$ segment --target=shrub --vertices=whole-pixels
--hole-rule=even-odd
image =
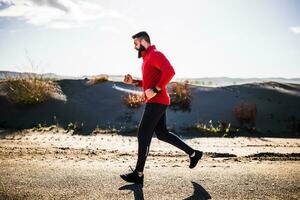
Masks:
[[[233,135],[239,131],[240,130],[231,126],[231,123],[222,122],[218,122],[218,125],[216,126],[214,126],[212,120],[210,120],[208,124],[201,123],[197,123],[190,127],[186,128],[187,129],[193,129],[202,133],[214,134],[218,135],[222,134],[222,136],[226,137],[235,136]]]
[[[234,107],[233,112],[235,117],[242,127],[246,123],[250,124],[253,128],[255,125],[257,111],[257,107],[255,103],[249,102],[240,102]]]
[[[66,132],[74,131],[73,132],[73,134],[78,133],[83,131],[84,122],[83,124],[83,122],[81,123],[77,122],[73,123],[71,122],[67,125]]]
[[[65,98],[58,84],[50,79],[49,79],[37,74],[27,74],[25,75],[21,75],[14,77],[7,76],[1,81],[1,85],[2,95],[5,95],[6,97],[11,103],[18,104],[32,105],[41,103],[51,98],[59,98],[63,97],[63,101]]]
[[[123,100],[126,105],[131,108],[137,108],[141,106],[144,102],[145,98],[144,100],[144,95],[129,93],[128,95],[124,96],[123,95]]]
[[[189,83],[190,82],[186,81],[183,83],[173,83],[171,87],[171,94],[170,92],[171,103],[170,108],[176,111],[176,110],[189,111],[191,110],[191,92],[189,87]]]
[[[116,134],[117,133],[117,129],[113,128],[107,129],[102,129],[98,127],[95,127],[97,128],[92,131],[92,135],[103,134]]]
[[[46,124],[39,124],[41,123],[38,124],[32,128],[33,131],[42,132],[50,132],[48,131],[54,132],[58,132],[59,127],[56,125],[50,125],[50,126]]]
[[[102,83],[108,81],[109,76],[107,75],[98,75],[91,78],[91,79],[87,81],[87,84],[90,85],[94,85],[100,83]]]

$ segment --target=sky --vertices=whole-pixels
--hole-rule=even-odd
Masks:
[[[43,73],[55,73],[61,75],[77,76],[102,74],[117,75],[131,74],[136,77],[141,77],[141,69],[142,59],[138,59],[131,36],[140,31],[148,31],[153,45],[167,57],[175,70],[177,78],[225,77],[240,78],[264,78],[269,77],[300,78],[300,1],[294,0],[180,0],[153,0],[149,1],[141,0],[0,0],[0,70]]]

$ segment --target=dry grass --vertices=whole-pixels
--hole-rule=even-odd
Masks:
[[[103,134],[116,134],[117,132],[118,131],[114,128],[108,129],[102,129],[98,127],[92,131],[92,135]]]
[[[51,79],[45,78],[43,76],[36,74],[25,74],[27,75],[22,75],[14,77],[7,76],[2,80],[0,84],[1,94],[5,96],[10,102],[15,104],[30,105],[38,104],[43,102],[51,98],[59,98],[59,96],[64,96],[58,84]]]
[[[129,93],[127,96],[123,96],[123,100],[126,105],[131,108],[137,108],[141,106],[144,102],[144,100],[145,100],[143,95]]]
[[[107,75],[98,75],[93,77],[89,80],[88,80],[87,84],[90,85],[94,85],[108,81],[109,76]]]
[[[208,124],[200,123],[199,122],[189,127],[183,128],[187,130],[191,129],[204,133],[208,134],[212,136],[220,136],[229,137],[233,136],[240,130],[236,128],[231,126],[231,123],[222,122],[218,121],[218,125],[216,126],[215,127],[211,119]]]
[[[253,128],[255,125],[257,111],[257,107],[255,103],[251,102],[241,102],[237,104],[233,110],[234,115],[237,120],[242,126],[246,123],[250,124]]]
[[[171,108],[174,110],[190,111],[191,109],[191,92],[189,87],[189,83],[190,82],[186,81],[183,83],[173,83],[171,87],[172,92],[170,93],[171,101]]]

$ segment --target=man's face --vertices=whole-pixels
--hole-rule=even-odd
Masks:
[[[134,46],[135,50],[139,50],[141,43],[141,39],[137,38],[136,38],[134,40]]]
[[[146,50],[145,46],[142,44],[143,40],[138,38],[135,38],[134,41],[134,47],[136,51],[137,49],[138,53],[138,58],[141,58],[142,56],[142,51]]]

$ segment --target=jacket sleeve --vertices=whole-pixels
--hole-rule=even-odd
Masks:
[[[136,83],[136,87],[142,87],[143,85],[143,81],[141,80],[134,80],[136,81],[135,85]]]
[[[153,62],[152,64],[160,70],[162,74],[161,77],[156,86],[157,86],[160,88],[164,88],[171,80],[175,74],[174,68],[172,66],[166,57],[160,52],[155,52],[155,53],[153,56]]]

